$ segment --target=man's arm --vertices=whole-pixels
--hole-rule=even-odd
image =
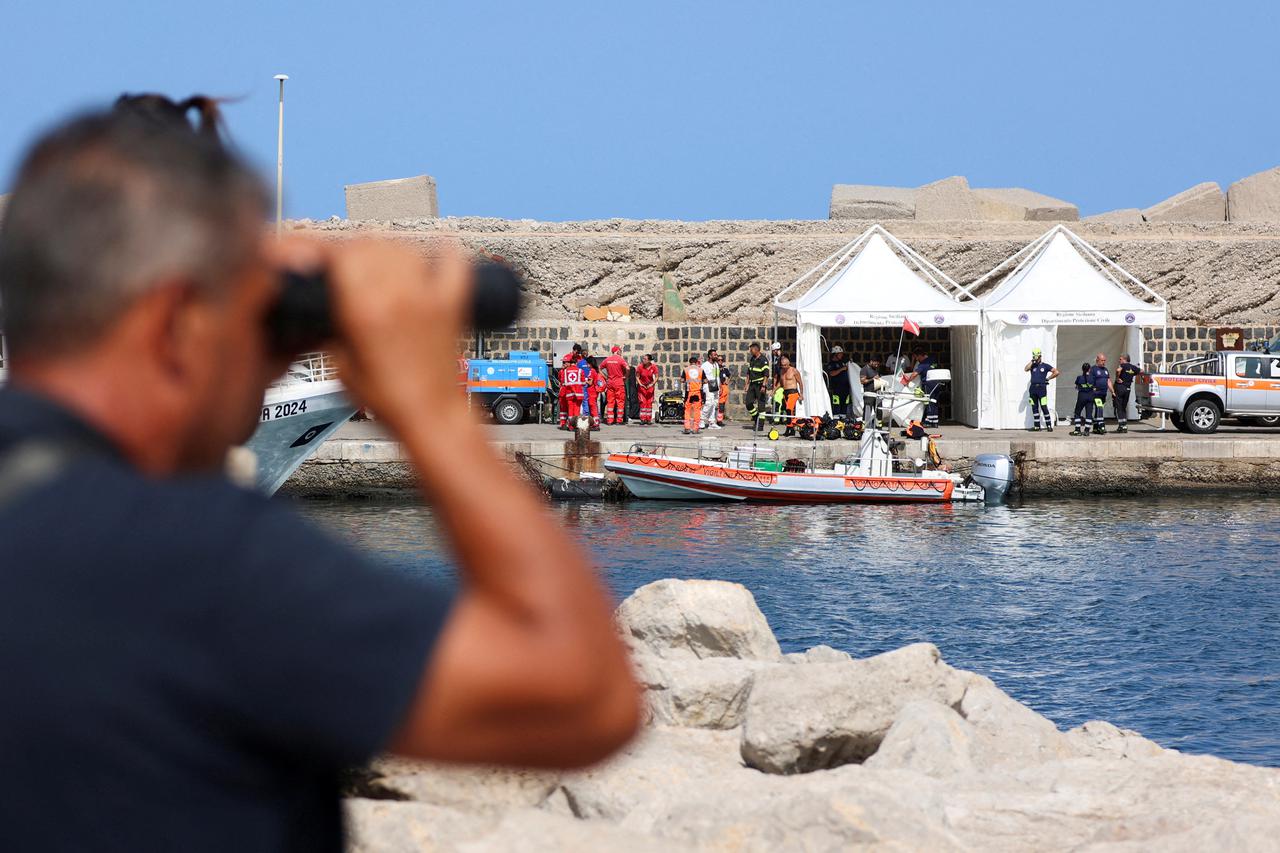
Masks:
[[[1048,378],[1050,380],[1056,379],[1060,375],[1060,371],[1056,368],[1052,368]]]
[[[419,476],[422,490],[457,557],[461,589],[434,651],[426,663],[413,702],[389,748],[404,755],[434,759],[547,766],[580,766],[600,760],[630,739],[639,722],[639,695],[624,647],[614,628],[609,598],[581,549],[527,487],[515,480],[488,444],[457,389],[430,371],[404,371],[403,364],[437,364],[462,333],[470,289],[466,264],[450,253],[430,265],[412,248],[385,243],[351,243],[329,248],[342,377],[355,396],[371,405],[405,448]]]

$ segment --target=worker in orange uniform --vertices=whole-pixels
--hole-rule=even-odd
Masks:
[[[684,425],[683,434],[697,434],[699,430],[703,407],[702,394],[703,378],[701,364],[697,355],[690,357],[689,363],[684,370],[683,377],[685,392]]]
[[[611,349],[611,355],[601,363],[601,369],[604,375],[606,395],[604,421],[606,425],[624,425],[626,421],[626,379],[630,366],[621,353],[621,348],[615,345]]]
[[[559,429],[573,430],[572,421],[576,419],[579,413],[583,399],[584,373],[578,364],[574,360],[573,354],[569,353],[563,359],[563,366],[560,372],[559,411]]]
[[[639,417],[641,425],[647,425],[653,422],[653,408],[656,389],[656,381],[659,371],[658,366],[654,363],[650,354],[646,353],[641,357],[641,362],[636,368],[637,393],[639,404]]]

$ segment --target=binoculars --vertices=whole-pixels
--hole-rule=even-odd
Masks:
[[[268,338],[273,351],[279,355],[294,355],[316,349],[335,335],[327,278],[324,269],[307,273],[287,271],[282,274],[280,293],[266,320]],[[476,330],[491,331],[509,327],[519,314],[521,279],[508,265],[486,259],[473,265],[470,323]]]

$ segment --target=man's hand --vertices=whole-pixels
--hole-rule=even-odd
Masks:
[[[360,240],[343,243],[326,248],[335,324],[340,336],[338,355],[342,379],[356,397],[368,404],[397,432],[429,416],[435,421],[453,422],[466,417],[465,401],[458,393],[453,366],[471,303],[471,265],[451,246],[443,244],[431,260],[412,247],[389,242]]]

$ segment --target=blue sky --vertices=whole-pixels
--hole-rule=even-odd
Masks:
[[[0,191],[9,186],[17,158],[34,133],[71,110],[106,101],[122,91],[202,92],[243,98],[226,108],[233,137],[266,174],[274,174],[276,72],[291,74],[286,103],[286,215],[320,218],[343,213],[343,184],[426,173],[437,177],[442,214],[540,218],[825,218],[833,182],[915,185],[953,174],[966,174],[974,186],[1024,186],[1076,202],[1085,214],[1121,207],[1144,207],[1204,179],[1224,184],[1280,163],[1280,4],[1225,2],[711,2],[313,2],[123,3],[10,0],[0,26]]]

